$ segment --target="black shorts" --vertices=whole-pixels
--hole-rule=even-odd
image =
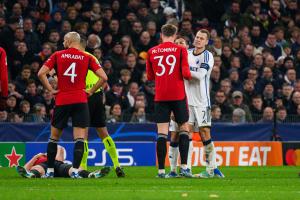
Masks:
[[[89,120],[90,122],[89,115],[89,111],[88,104],[86,103],[79,103],[77,104],[73,104],[57,106],[54,109],[51,125],[59,129],[63,129],[68,126],[67,125],[69,117],[73,118],[72,119],[72,126],[75,127],[79,127],[84,128],[89,127]]]
[[[57,177],[70,177],[69,172],[69,171],[72,166],[71,164],[68,164],[61,161],[55,161],[54,166],[54,170],[56,178]]]
[[[54,163],[54,177],[70,177],[69,175],[69,171],[72,166],[71,164],[67,164],[61,161],[59,161],[55,160]],[[46,174],[48,166],[47,161],[37,164],[40,165],[45,171]]]
[[[103,96],[102,91],[95,93],[91,96],[89,97],[88,102],[90,118],[90,127],[106,127],[106,118],[105,107],[103,103]]]
[[[182,99],[184,100],[170,101],[159,101],[155,102],[155,122],[158,123],[168,123],[170,120],[170,116],[172,111],[174,113],[175,121],[180,124],[187,122],[189,118],[188,106],[187,105],[186,99]]]

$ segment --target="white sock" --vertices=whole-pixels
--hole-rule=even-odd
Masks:
[[[206,170],[208,173],[212,174],[214,169],[217,168],[216,163],[216,155],[215,151],[214,144],[212,141],[210,144],[204,146],[205,154],[207,163]]]
[[[165,174],[165,169],[159,169],[158,172],[160,174]]]
[[[189,144],[188,158],[187,163],[187,168],[191,170],[192,170],[192,160],[193,146],[193,141],[191,140]]]
[[[169,155],[170,167],[172,172],[177,172],[177,164],[179,152],[179,148],[178,146],[176,147],[169,146]]]
[[[54,173],[54,168],[47,168],[47,173]]]
[[[187,165],[186,164],[182,164],[181,167],[182,169],[186,170],[187,169]]]
[[[71,174],[73,172],[77,174],[78,174],[78,168],[73,168],[72,166],[71,170]]]

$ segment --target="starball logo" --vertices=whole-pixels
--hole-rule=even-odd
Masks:
[[[300,149],[289,149],[286,151],[285,158],[286,164],[290,166],[300,166]]]

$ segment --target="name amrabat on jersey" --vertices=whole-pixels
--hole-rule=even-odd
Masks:
[[[177,50],[177,48],[175,47],[171,47],[173,48],[160,48],[154,49],[152,50],[152,54],[160,53],[169,52],[176,52]]]
[[[61,57],[62,58],[74,59],[83,60],[84,58],[84,56],[82,55],[66,54],[62,54]]]

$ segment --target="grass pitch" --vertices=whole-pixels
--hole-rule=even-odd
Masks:
[[[285,199],[292,200],[300,199],[300,178],[298,175],[300,168],[292,167],[226,167],[220,168],[227,178],[223,179],[189,179],[185,178],[167,179],[160,179],[154,178],[157,172],[155,167],[125,167],[126,178],[117,178],[113,170],[107,177],[99,179],[85,179],[75,180],[64,178],[60,178],[48,180],[42,179],[26,179],[19,177],[15,170],[11,168],[0,168],[0,200],[23,199],[42,199],[44,200],[49,199],[53,200],[60,199],[79,200],[92,199],[126,200],[130,199],[134,200],[145,199],[151,200],[156,199],[170,200],[181,199],[262,199]],[[193,168],[193,172],[197,173],[205,168]],[[89,170],[96,170],[94,167]]]

